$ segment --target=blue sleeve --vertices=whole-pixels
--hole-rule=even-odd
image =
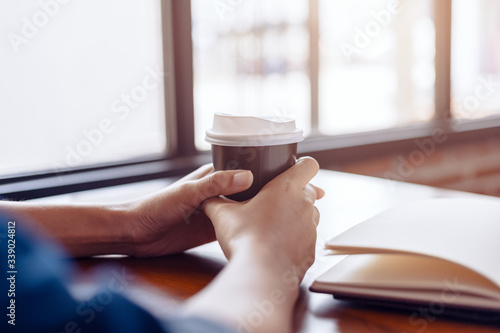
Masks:
[[[23,228],[22,221],[6,219],[0,216],[1,229],[0,234],[0,273],[3,277],[0,283],[1,305],[0,324],[1,332],[21,332],[25,333],[38,332],[56,333],[63,332],[73,333],[98,332],[136,332],[161,333],[194,332],[199,333],[230,332],[215,323],[196,318],[173,318],[163,321],[157,319],[143,309],[119,294],[121,283],[126,283],[126,274],[117,268],[95,296],[84,301],[79,301],[73,298],[66,286],[69,277],[73,270],[68,260],[62,259],[60,250],[47,242],[38,241]]]

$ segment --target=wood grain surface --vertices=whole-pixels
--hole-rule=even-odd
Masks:
[[[313,182],[326,190],[327,194],[317,205],[321,213],[321,221],[318,230],[317,260],[305,277],[293,320],[297,332],[387,332],[404,333],[416,332],[420,333],[449,332],[500,332],[500,324],[487,321],[481,323],[459,318],[450,318],[430,312],[420,312],[413,310],[396,310],[373,306],[365,306],[350,302],[336,300],[330,295],[313,293],[307,290],[314,279],[342,258],[327,256],[323,248],[324,242],[350,227],[398,203],[434,197],[477,197],[478,195],[386,180],[322,170]],[[96,277],[124,269],[131,277],[131,283],[125,289],[125,294],[156,315],[163,316],[174,310],[179,304],[205,287],[225,265],[226,261],[217,243],[212,243],[191,250],[186,253],[156,258],[132,258],[120,256],[109,256],[76,260],[81,269],[71,286],[72,292],[79,297],[97,291],[104,280]]]

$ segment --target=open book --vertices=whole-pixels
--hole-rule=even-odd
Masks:
[[[411,305],[423,305],[432,306],[436,309],[454,309],[480,311],[491,313],[500,313],[500,198],[483,199],[434,199],[395,207],[353,227],[327,243],[327,248],[335,254],[348,256],[328,271],[316,279],[310,289],[314,291],[333,294],[337,298],[343,299],[360,300],[376,304],[397,305],[404,307]]]

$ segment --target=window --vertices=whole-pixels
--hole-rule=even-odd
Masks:
[[[104,2],[88,0],[61,4],[56,1],[35,1],[3,2],[0,6],[0,30],[3,45],[0,50],[0,176],[46,171],[50,172],[141,159],[165,154],[167,146],[165,119],[164,69],[162,35],[161,0],[134,1],[113,0]]]
[[[449,145],[474,138],[484,140],[500,131],[499,3],[494,0],[293,0],[142,0],[111,0],[104,3],[93,0],[64,4],[49,0],[31,0],[0,5],[0,34],[4,35],[0,55],[0,198],[31,198],[183,174],[210,160],[203,134],[211,125],[214,111],[241,114],[269,114],[294,116],[308,136],[298,149],[317,158],[354,160],[376,155],[381,152],[399,154],[410,147],[415,138],[430,138],[434,130],[446,131]]]
[[[196,142],[199,148],[208,148],[203,139],[203,130],[209,127],[214,111],[242,114],[284,113],[294,116],[307,133],[315,130],[321,134],[331,135],[376,130],[429,121],[434,117],[435,42],[434,37],[433,4],[430,0],[407,2],[397,5],[394,1],[350,0],[292,1],[281,0],[237,1],[214,1],[192,0],[195,95]],[[317,65],[320,71],[316,74],[309,69]],[[317,111],[310,101],[318,98]],[[318,116],[316,124],[312,117],[316,112]],[[319,34],[314,31],[314,25],[318,25]],[[317,89],[310,84],[318,81]],[[313,58],[318,51],[318,59]]]
[[[192,0],[194,71],[194,91],[197,146],[203,150],[209,147],[203,142],[204,130],[210,127],[213,112],[225,112],[241,114],[284,113],[294,116],[306,132],[316,137],[369,132],[416,125],[432,125],[436,119],[444,119],[447,108],[457,120],[482,118],[500,113],[500,55],[499,50],[500,10],[498,1],[492,0],[473,1],[459,0],[437,2],[430,0],[414,1],[374,0],[306,0],[290,2],[283,0],[230,1],[226,0]],[[444,61],[436,65],[436,44]],[[441,73],[444,84],[436,85],[436,73]],[[453,12],[451,37],[447,33],[451,20],[446,19]],[[447,55],[449,39],[453,38],[451,55]],[[452,73],[448,76],[446,66],[452,64]],[[446,42],[435,43],[438,35]],[[452,93],[446,90],[451,81]],[[436,106],[437,99],[446,103]]]
[[[357,1],[345,0],[321,0],[319,14],[320,37],[319,106],[319,127],[321,133],[333,135],[383,129],[404,125],[430,121],[434,115],[434,80],[435,30],[432,18],[433,10],[431,0],[403,1],[400,5],[393,1],[381,0],[376,1],[370,0]]]
[[[264,114],[287,115],[295,117],[298,124],[306,133],[310,131],[310,79],[308,73],[309,44],[308,19],[308,0],[263,0],[218,2],[202,0],[192,0],[193,40],[194,89],[196,146],[203,149],[210,148],[204,141],[204,131],[210,127],[215,112],[260,115]]]
[[[452,112],[455,117],[461,119],[477,119],[500,114],[500,2],[493,0],[470,1],[464,0],[453,0],[452,51]]]

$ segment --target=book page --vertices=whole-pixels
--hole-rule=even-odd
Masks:
[[[500,287],[500,199],[484,197],[486,199],[433,199],[395,207],[353,227],[327,243],[327,248],[336,251],[341,254],[354,253],[412,253],[441,258],[467,267],[481,274]]]
[[[430,292],[439,293],[448,291],[452,294],[468,295],[500,301],[500,287],[488,279],[472,270],[454,263],[435,258],[409,254],[365,254],[361,255],[350,255],[314,281],[316,285],[321,284],[326,289],[342,286],[355,287],[359,289],[379,289],[385,292],[389,290],[407,292]]]

